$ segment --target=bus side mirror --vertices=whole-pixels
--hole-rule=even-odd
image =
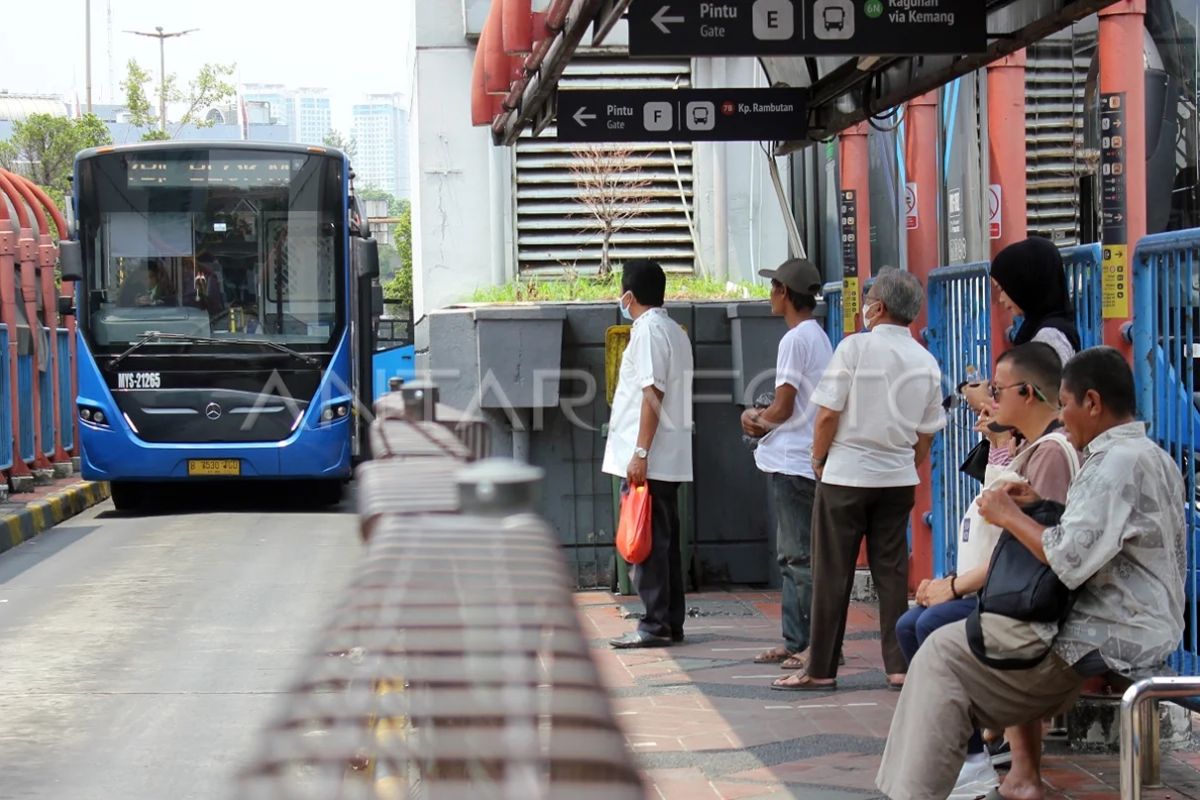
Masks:
[[[64,240],[59,242],[59,258],[62,280],[77,281],[82,280],[84,276],[81,251],[79,243],[73,240]]]
[[[354,251],[357,275],[361,278],[376,278],[380,275],[379,265],[378,244],[375,239],[354,238]]]

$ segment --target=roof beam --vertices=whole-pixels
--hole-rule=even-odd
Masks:
[[[557,36],[538,68],[537,72],[529,77],[516,107],[503,116],[498,118],[493,126],[493,138],[496,145],[514,145],[522,130],[537,119],[554,100],[558,82],[585,35],[606,0],[572,0],[562,31]]]
[[[885,57],[864,72],[861,59],[849,59],[811,85],[809,136],[781,143],[776,152],[781,156],[833,135],[867,119],[985,66],[1082,19],[1111,4],[1116,0],[1071,0],[1067,2],[996,0],[989,7],[989,35],[993,40],[984,53],[945,57]],[[1001,32],[992,27],[1008,23],[1015,27]],[[869,91],[874,81],[877,91]]]
[[[603,0],[596,22],[593,34],[592,47],[600,47],[612,30],[624,15],[632,0]]]

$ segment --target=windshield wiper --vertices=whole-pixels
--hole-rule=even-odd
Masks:
[[[320,360],[280,343],[264,339],[230,338],[221,338],[200,336],[185,334],[148,331],[133,345],[110,360],[108,366],[110,370],[127,357],[149,343],[155,341],[172,341],[194,343],[259,345],[271,348],[297,359],[311,366],[320,366]]]
[[[127,349],[111,359],[108,364],[109,369],[113,368],[127,357],[149,343],[156,340],[165,334],[151,331],[142,334],[139,340]]]

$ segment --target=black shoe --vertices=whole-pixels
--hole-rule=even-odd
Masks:
[[[679,643],[684,642],[685,636],[683,631],[678,631],[676,632],[672,632],[671,637],[671,641],[674,643]]]
[[[610,646],[617,649],[656,647],[666,647],[671,645],[672,637],[658,636],[652,635],[636,629],[620,637],[610,640]]]

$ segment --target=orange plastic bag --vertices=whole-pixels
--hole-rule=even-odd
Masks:
[[[640,564],[650,556],[652,542],[651,498],[647,483],[636,486],[631,486],[622,498],[616,542],[618,553],[630,564]]]

